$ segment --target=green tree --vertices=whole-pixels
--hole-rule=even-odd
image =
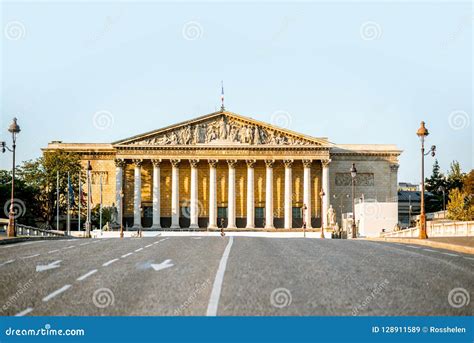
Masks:
[[[432,212],[442,210],[443,202],[443,189],[444,191],[445,201],[447,200],[447,196],[449,191],[447,187],[447,183],[445,175],[441,171],[440,165],[436,159],[433,165],[432,174],[430,177],[425,179],[426,186],[425,187],[426,191],[432,193],[435,197],[431,200],[429,210],[427,207],[427,211]]]
[[[450,191],[449,196],[450,199],[447,208],[448,214],[448,218],[454,220],[466,221],[469,220],[474,220],[474,205],[472,202],[472,195],[470,195],[466,192],[458,188],[455,188]]]
[[[17,223],[32,226],[36,225],[37,220],[41,218],[40,207],[37,197],[37,193],[34,188],[25,183],[20,177],[16,176],[15,179],[14,208]],[[0,170],[0,218],[8,218],[9,214],[11,199],[11,182],[12,176],[10,171]]]
[[[447,180],[447,186],[448,190],[457,189],[455,188],[462,189],[465,176],[465,175],[462,171],[460,165],[458,161],[453,161],[450,166],[450,170],[448,171]]]
[[[67,176],[69,171],[74,194],[76,207],[78,203],[78,191],[79,177],[81,169],[80,158],[78,154],[62,151],[57,151],[53,152],[47,152],[41,157],[37,159],[24,162],[22,166],[18,168],[18,173],[23,181],[35,190],[40,207],[41,218],[51,225],[56,214],[57,196],[57,175],[59,175],[59,204],[60,212],[64,214],[67,207],[67,202],[68,180]]]

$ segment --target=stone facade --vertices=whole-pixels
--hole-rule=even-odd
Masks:
[[[341,212],[351,212],[351,185],[349,172],[352,162],[356,164],[360,176],[356,181],[356,196],[379,201],[395,199],[397,195],[397,181],[398,159],[401,151],[391,145],[336,145],[323,138],[314,138],[279,128],[225,111],[221,111],[162,129],[109,144],[71,144],[59,142],[50,143],[44,152],[61,149],[79,153],[85,167],[90,160],[92,168],[92,200],[96,204],[99,198],[99,181],[102,176],[104,206],[117,205],[120,213],[121,192],[123,192],[123,219],[127,226],[162,228],[174,227],[213,228],[222,223],[227,227],[256,228],[300,228],[305,222],[307,227],[327,226],[327,211],[330,205],[335,209],[339,223]],[[234,186],[229,188],[229,178],[235,179]],[[253,188],[248,186],[249,177],[253,179]],[[154,180],[159,180],[159,186]]]

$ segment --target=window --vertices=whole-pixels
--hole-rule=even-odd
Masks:
[[[264,218],[265,216],[264,212],[264,207],[256,207],[255,210],[255,218],[260,219]]]
[[[227,207],[218,207],[217,210],[217,214],[218,218],[227,218]]]
[[[292,214],[294,219],[298,219],[302,218],[302,211],[301,207],[293,207],[292,210]]]

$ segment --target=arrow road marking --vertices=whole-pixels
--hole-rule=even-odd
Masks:
[[[170,263],[171,261],[172,260],[168,259],[159,264],[151,264],[151,267],[156,271],[157,271],[168,268],[173,266],[175,264]]]
[[[59,263],[60,265],[61,260],[57,260],[57,261],[52,262],[46,265],[37,265],[36,267],[36,271],[39,272],[60,267]]]

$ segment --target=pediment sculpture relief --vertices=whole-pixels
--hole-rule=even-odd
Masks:
[[[303,145],[318,144],[313,142],[288,135],[277,130],[257,125],[242,122],[223,116],[210,121],[187,125],[178,129],[172,129],[168,132],[164,132],[152,137],[134,142],[131,144],[146,145],[183,145],[206,144],[212,143],[217,144],[237,144],[260,145],[264,144],[271,145]]]

